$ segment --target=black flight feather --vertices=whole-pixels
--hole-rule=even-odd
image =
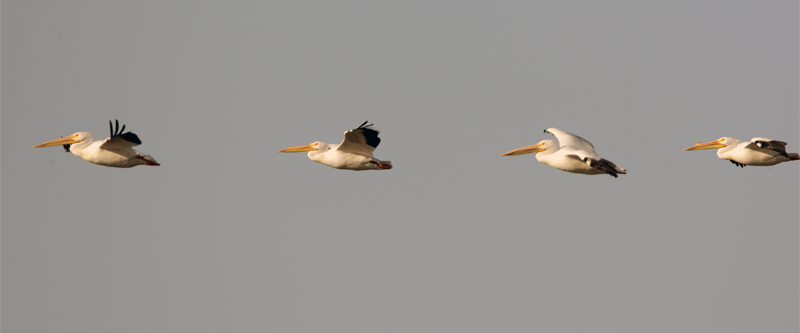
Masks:
[[[618,173],[613,163],[605,159],[601,159],[600,161],[594,160],[595,159],[584,158],[584,162],[587,162],[589,166],[605,172],[613,177],[618,178]]]
[[[111,137],[119,136],[122,139],[129,142],[137,144],[141,144],[141,142],[137,135],[131,132],[123,133],[126,126],[123,124],[121,129],[120,129],[118,120],[115,120],[116,124],[116,131],[110,120],[109,124],[111,132]]]
[[[741,167],[739,168],[744,168],[745,166],[744,164],[737,162],[733,160],[729,160],[730,162],[736,166]]]
[[[772,150],[788,158],[789,157],[785,150],[784,146],[786,143],[781,142],[777,142],[777,144],[773,144],[768,141],[758,140],[754,142],[756,143],[756,144],[759,148]]]
[[[378,136],[379,131],[368,128],[374,124],[367,125],[367,121],[363,122],[357,129],[361,129],[366,141],[366,144],[376,149],[381,140]]]

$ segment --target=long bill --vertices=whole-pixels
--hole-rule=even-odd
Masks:
[[[721,143],[721,140],[716,140],[705,143],[703,143],[697,142],[694,146],[687,148],[685,148],[684,151],[693,150],[701,150],[706,149],[723,148],[727,146],[727,145]]]
[[[78,143],[81,141],[74,140],[79,136],[76,134],[53,140],[37,145],[33,146],[33,148],[41,147],[45,147],[61,145]]]
[[[544,151],[545,149],[542,148],[542,143],[538,143],[536,144],[516,149],[500,155],[503,156],[507,156],[518,155],[527,154],[531,153]]]
[[[318,150],[317,148],[312,145],[314,144],[309,144],[307,145],[300,146],[294,147],[296,146],[291,146],[287,148],[282,150],[278,150],[277,152],[283,152],[287,153],[296,152],[301,152]]]

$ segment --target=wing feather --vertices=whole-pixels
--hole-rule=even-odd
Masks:
[[[586,161],[588,159],[600,160],[601,158],[593,151],[587,151],[583,149],[576,149],[570,146],[571,147],[566,147],[558,149],[560,150],[564,150],[565,155],[569,156],[573,156],[577,158],[582,161]]]
[[[588,141],[579,136],[570,133],[556,128],[550,127],[543,132],[553,134],[559,142],[559,147],[574,147],[577,149],[581,149],[594,152],[594,148],[592,144]]]
[[[556,128],[548,128],[544,132],[553,134],[559,142],[560,146],[559,151],[563,150],[566,156],[572,157],[584,162],[591,167],[602,171],[616,178],[618,177],[618,174],[626,174],[627,170],[606,159],[602,158],[596,153],[592,144],[588,141],[578,136]]]
[[[747,144],[746,148],[753,149],[761,148],[762,149],[767,149],[775,151],[784,156],[789,157],[785,150],[786,142],[760,137],[751,138],[751,142]]]
[[[373,157],[372,153],[378,146],[381,140],[378,136],[379,132],[369,127],[373,124],[367,125],[366,121],[357,128],[350,130],[344,133],[344,139],[340,145],[336,149],[346,152]]]
[[[593,160],[588,164],[592,167],[605,172],[616,178],[619,176],[616,174],[626,174],[626,170],[618,166],[612,162],[608,160],[604,159],[600,159],[599,161]]]
[[[131,132],[127,132],[123,133],[126,126],[123,124],[121,128],[120,128],[118,120],[115,120],[116,124],[116,129],[113,123],[109,121],[110,132],[111,136],[103,141],[100,147],[104,149],[111,150],[121,147],[125,147],[130,148],[141,144],[141,141],[136,134]]]

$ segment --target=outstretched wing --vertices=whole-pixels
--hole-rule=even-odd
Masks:
[[[350,130],[344,133],[344,139],[340,145],[336,149],[346,152],[373,157],[372,153],[382,140],[378,137],[379,131],[370,128],[372,124],[367,125],[366,121],[357,128]]]
[[[553,134],[559,142],[559,147],[568,147],[570,146],[575,148],[584,150],[594,152],[594,148],[592,144],[588,141],[579,136],[570,133],[556,128],[550,128],[544,130],[544,132]]]
[[[124,123],[120,129],[118,120],[115,120],[116,124],[116,129],[110,120],[109,123],[111,135],[109,138],[105,139],[103,143],[100,147],[103,149],[112,150],[116,148],[125,147],[130,148],[141,144],[141,142],[136,134],[129,132],[123,133],[125,129]]]

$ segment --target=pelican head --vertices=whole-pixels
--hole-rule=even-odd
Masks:
[[[520,155],[532,153],[537,152],[545,152],[557,147],[556,141],[552,140],[542,140],[536,144],[516,149],[500,155],[505,156]]]
[[[685,148],[684,151],[693,150],[701,150],[708,149],[723,148],[727,147],[731,145],[735,145],[740,140],[730,137],[722,137],[722,138],[712,141],[706,143],[702,143],[698,142],[693,146],[688,148]]]

